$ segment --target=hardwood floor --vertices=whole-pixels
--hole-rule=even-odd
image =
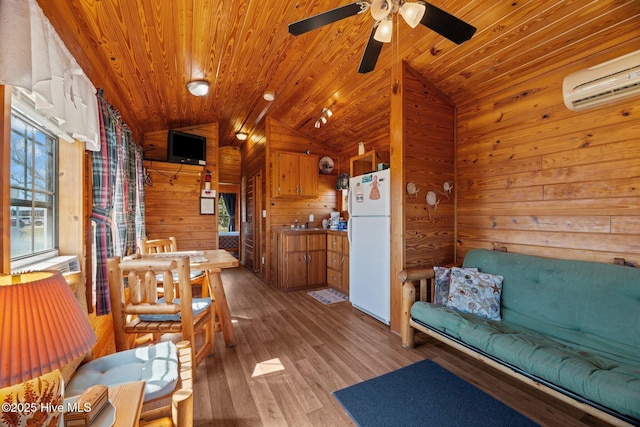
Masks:
[[[323,305],[303,292],[282,293],[265,285],[246,268],[223,270],[222,276],[238,341],[236,348],[225,348],[221,333],[216,334],[216,351],[198,366],[198,379],[194,386],[194,426],[355,426],[331,392],[427,358],[429,358],[544,426],[600,426],[602,422],[488,367],[420,333],[416,350],[402,349],[399,335],[392,334],[385,325],[353,308],[349,302]]]

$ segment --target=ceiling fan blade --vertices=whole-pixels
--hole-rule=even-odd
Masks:
[[[460,44],[470,39],[476,31],[476,28],[443,10],[426,2],[427,7],[426,11],[420,23],[436,32],[457,44]]]
[[[328,24],[356,15],[364,12],[369,9],[369,3],[365,1],[356,1],[356,2],[335,8],[290,24],[289,25],[289,33],[296,36],[321,27]]]
[[[374,37],[377,27],[379,23],[377,21],[373,27],[366,47],[362,57],[358,72],[363,74],[374,70],[375,67],[383,46],[383,42],[376,41]]]

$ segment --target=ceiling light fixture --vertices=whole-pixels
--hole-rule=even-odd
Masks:
[[[374,35],[374,39],[380,42],[387,43],[391,42],[392,37],[393,25],[392,19],[395,14],[399,13],[410,27],[414,28],[420,23],[426,12],[426,4],[423,2],[406,2],[395,0],[373,0],[371,4],[371,15],[378,22],[376,31]]]
[[[270,91],[266,91],[263,95],[264,100],[268,101],[269,102],[274,101],[275,97],[275,93]]]
[[[247,140],[248,136],[248,134],[244,132],[237,132],[235,135],[238,140],[243,141]]]
[[[381,21],[380,21],[378,26],[374,35],[374,39],[378,41],[383,43],[387,43],[391,42],[392,38],[393,30],[393,22],[390,17],[388,17]]]
[[[195,96],[203,96],[207,94],[209,89],[209,82],[205,80],[195,80],[188,82],[186,86],[190,93]]]
[[[321,115],[317,121],[315,122],[314,126],[316,129],[327,123],[329,118],[332,117],[333,113],[332,109],[333,105],[327,108],[323,108],[321,111]]]
[[[417,2],[419,3],[404,3],[400,8],[400,14],[408,25],[412,28],[416,28],[421,21],[425,13],[426,9],[426,5],[423,3]]]

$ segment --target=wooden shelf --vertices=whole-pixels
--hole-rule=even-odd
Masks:
[[[383,157],[382,153],[377,153],[374,149],[361,155],[354,157],[350,158],[350,176],[352,177],[376,171],[378,163],[384,162],[388,162],[388,158]]]

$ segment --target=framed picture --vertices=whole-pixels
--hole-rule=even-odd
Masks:
[[[201,197],[200,200],[200,214],[203,215],[215,215],[215,198],[205,198]]]

